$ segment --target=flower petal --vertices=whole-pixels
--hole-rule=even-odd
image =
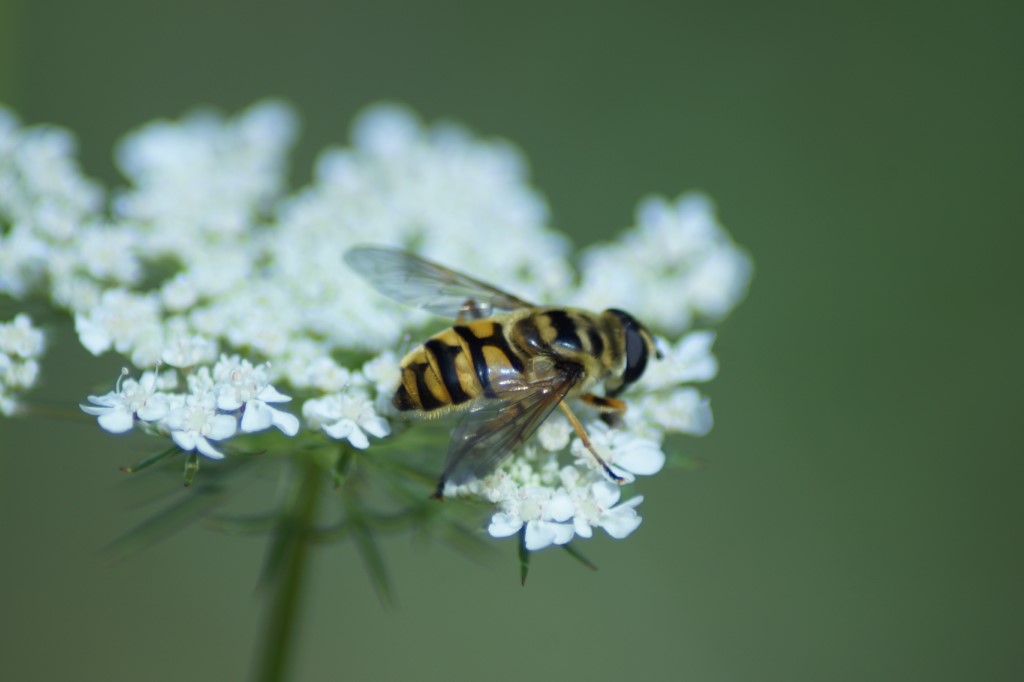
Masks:
[[[616,450],[614,460],[615,465],[635,474],[642,475],[654,475],[663,468],[665,461],[665,456],[656,442],[646,439],[637,438],[621,449]]]
[[[277,427],[281,432],[288,436],[295,436],[299,429],[300,424],[299,420],[296,416],[281,410],[270,408],[273,418],[273,425]]]
[[[353,430],[357,428],[354,422],[349,419],[342,419],[330,424],[323,425],[323,431],[333,438],[338,439],[347,439]]]
[[[119,394],[115,392],[110,392],[102,396],[88,396],[88,400],[96,405],[104,407],[110,407],[116,405],[119,401]]]
[[[137,411],[136,416],[140,419],[147,422],[156,421],[164,417],[169,411],[170,407],[163,395],[156,395],[150,397],[142,407]]]
[[[573,539],[575,530],[573,523],[552,523],[548,522],[548,525],[553,532],[553,543],[557,545],[564,545]]]
[[[257,397],[261,400],[268,403],[285,402],[291,401],[292,398],[277,391],[273,386],[268,384],[259,393]]]
[[[575,507],[569,494],[565,490],[560,490],[546,503],[544,511],[547,518],[558,522],[563,522],[572,518],[575,512]]]
[[[233,411],[239,409],[243,403],[238,397],[237,393],[231,386],[222,386],[218,392],[216,403],[218,409],[226,411]]]
[[[349,434],[348,439],[349,443],[354,447],[358,449],[367,449],[369,446],[369,441],[367,437],[358,426],[354,426],[351,433]]]
[[[170,434],[172,439],[178,447],[185,451],[191,451],[195,449],[198,437],[194,432],[179,430],[172,430]]]
[[[616,539],[620,539],[624,538],[633,532],[640,524],[642,519],[632,506],[625,505],[611,510],[602,516],[599,525],[606,531],[608,535]]]
[[[374,418],[362,421],[361,426],[365,431],[376,437],[381,438],[388,436],[391,433],[390,426],[386,419],[379,417],[374,417]]]
[[[196,443],[196,448],[199,453],[211,459],[219,460],[224,458],[224,455],[213,447],[203,436],[198,436]]]
[[[123,433],[132,429],[134,421],[133,416],[125,410],[121,409],[116,409],[108,411],[104,414],[99,415],[98,422],[101,427],[111,433]]]
[[[552,526],[557,525],[546,522],[540,521],[531,521],[526,524],[525,541],[526,548],[531,551],[542,549],[552,544],[555,538],[555,532]]]
[[[215,440],[220,440],[228,437],[234,435],[237,429],[237,418],[230,415],[217,415],[210,419],[210,428],[206,436]]]
[[[605,481],[599,481],[590,488],[595,502],[602,508],[607,509],[613,507],[620,498],[621,494],[621,489],[618,485]]]
[[[519,516],[503,512],[500,512],[493,515],[490,523],[488,527],[488,533],[493,537],[507,537],[519,532],[523,524],[522,520]]]
[[[677,382],[682,383],[707,381],[712,379],[716,376],[718,369],[718,361],[710,351],[716,336],[714,332],[706,331],[696,331],[687,335],[680,340],[674,354],[679,366],[679,373],[675,378]]]
[[[240,426],[242,432],[249,433],[260,431],[268,428],[272,425],[273,421],[272,409],[260,400],[250,400],[245,405],[245,410],[242,415]]]

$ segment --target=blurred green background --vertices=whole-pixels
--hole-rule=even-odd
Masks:
[[[132,126],[207,102],[232,112],[270,94],[291,99],[304,117],[295,180],[304,182],[317,149],[345,140],[353,113],[381,97],[405,101],[427,117],[448,116],[520,144],[560,226],[582,245],[626,227],[641,195],[703,188],[717,201],[723,222],[757,262],[751,294],[719,333],[720,377],[709,386],[718,423],[712,435],[683,444],[707,465],[697,472],[669,471],[642,485],[644,525],[626,542],[598,539],[584,546],[601,571],[590,574],[557,550],[536,555],[527,588],[519,587],[514,542],[501,543],[499,561],[476,564],[446,547],[393,538],[384,546],[397,590],[397,608],[381,609],[351,546],[330,546],[316,552],[294,668],[294,679],[872,680],[1020,680],[1024,674],[1021,524],[1021,292],[1024,30],[1019,3],[819,3],[815,2],[513,3],[180,0],[176,2],[5,0],[0,4],[0,98],[29,122],[56,122],[78,134],[85,171],[113,183],[112,144]],[[90,422],[0,421],[0,679],[227,680],[246,676],[264,605],[254,592],[263,543],[196,528],[113,565],[98,550],[151,511],[130,506],[118,466],[137,460],[145,440],[110,437]],[[117,359],[93,360],[66,338],[45,361],[41,398],[74,404],[119,367]]]

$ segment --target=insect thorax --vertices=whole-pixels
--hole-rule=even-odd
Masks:
[[[534,311],[517,322],[510,335],[513,343],[531,354],[542,355],[579,365],[587,387],[618,371],[621,365],[622,347],[621,334],[617,334],[614,321],[588,311],[572,308],[542,308]]]

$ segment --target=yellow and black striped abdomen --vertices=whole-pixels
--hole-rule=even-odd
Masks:
[[[438,414],[467,403],[482,394],[494,398],[493,381],[497,377],[513,373],[522,374],[523,362],[510,347],[505,337],[501,319],[487,318],[452,327],[437,334],[405,357],[402,362],[402,381],[391,403],[401,411],[414,410]]]

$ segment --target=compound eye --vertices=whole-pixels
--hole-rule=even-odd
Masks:
[[[644,373],[648,359],[648,350],[646,342],[635,324],[628,324],[625,330],[626,352],[626,366],[623,378],[624,386],[633,383]]]

